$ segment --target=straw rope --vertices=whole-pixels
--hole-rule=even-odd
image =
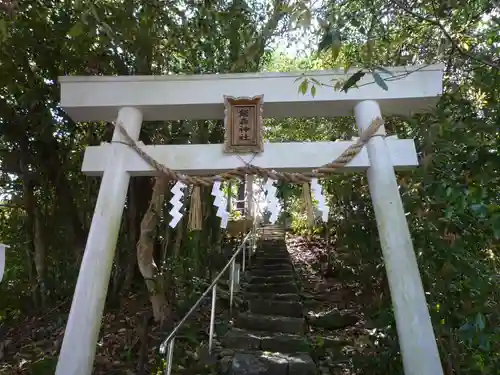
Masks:
[[[249,163],[245,165],[219,175],[207,176],[188,176],[175,171],[160,163],[140,148],[136,141],[133,140],[121,123],[114,124],[120,130],[126,141],[124,143],[133,149],[139,156],[156,170],[171,180],[177,180],[189,185],[202,186],[212,185],[214,181],[223,181],[238,178],[243,178],[247,175],[257,175],[261,177],[284,181],[290,183],[304,183],[309,182],[311,178],[325,177],[336,170],[345,166],[353,160],[363,147],[385,122],[380,118],[376,118],[364,132],[360,136],[358,140],[347,148],[343,153],[332,162],[319,167],[310,172],[300,173],[278,172],[256,166]]]

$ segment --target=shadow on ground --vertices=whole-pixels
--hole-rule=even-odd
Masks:
[[[373,305],[373,294],[367,298],[367,293],[359,282],[353,281],[353,277],[343,277],[342,266],[339,262],[334,262],[333,272],[325,272],[328,255],[327,243],[319,238],[307,238],[299,236],[287,235],[287,245],[293,261],[295,270],[301,281],[303,302],[306,309],[310,329],[309,336],[313,346],[313,356],[320,369],[320,374],[351,375],[355,374],[396,373],[387,371],[387,366],[377,359],[384,350],[380,345],[380,341],[377,337],[379,331],[367,317]],[[336,250],[332,250],[331,257],[337,257]]]

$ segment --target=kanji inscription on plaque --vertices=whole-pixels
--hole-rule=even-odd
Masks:
[[[262,105],[263,95],[251,97],[238,97],[224,96],[225,112],[225,135],[224,152],[231,153],[241,153],[256,152],[258,153],[263,151],[262,127]]]

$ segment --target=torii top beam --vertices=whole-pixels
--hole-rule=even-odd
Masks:
[[[220,74],[196,75],[136,76],[81,76],[59,77],[61,88],[61,107],[76,121],[114,121],[120,108],[130,106],[137,108],[142,112],[144,121],[161,120],[187,120],[222,119],[224,115],[223,95],[242,96],[264,95],[264,117],[272,118],[324,116],[328,117],[352,115],[353,108],[356,103],[366,100],[377,100],[384,115],[407,115],[428,110],[434,106],[442,91],[443,65],[427,65],[423,66],[399,67],[388,69],[393,76],[379,72],[385,79],[389,89],[385,92],[375,83],[371,74],[366,74],[358,84],[359,88],[350,90],[346,93],[334,90],[330,87],[319,87],[314,98],[309,92],[305,95],[297,91],[302,76],[301,72],[278,73]],[[354,70],[345,73],[341,70],[308,72],[305,75],[331,87],[338,79],[345,80],[356,71]]]

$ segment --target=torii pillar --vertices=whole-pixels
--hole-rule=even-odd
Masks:
[[[125,152],[128,146],[119,142],[125,140],[117,126],[112,137],[114,142],[107,158],[104,172],[80,270],[56,370],[56,375],[79,375],[92,373],[95,354],[95,345],[98,339],[101,323],[110,277],[130,176],[125,167]],[[117,120],[128,132],[134,140],[138,140],[143,118],[142,113],[137,108],[125,107],[119,111]]]
[[[402,356],[405,375],[443,375],[442,367],[415,254],[393,166],[386,143],[385,130],[382,126],[375,136],[370,139],[366,146],[370,162],[370,166],[367,171],[368,183],[377,222],[378,229],[391,295],[395,316],[400,348]],[[378,102],[371,100],[359,102],[355,107],[355,118],[360,133],[370,126],[371,122],[382,115]]]

